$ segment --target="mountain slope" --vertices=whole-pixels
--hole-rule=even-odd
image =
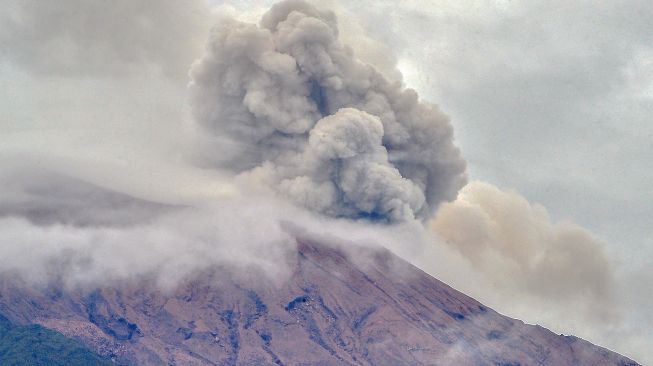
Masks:
[[[631,360],[577,338],[557,335],[541,327],[528,325],[501,315],[433,278],[387,251],[358,248],[356,256],[347,256],[342,250],[304,241],[299,246],[292,262],[292,274],[282,280],[269,279],[256,271],[229,271],[222,269],[194,278],[169,291],[162,291],[145,282],[124,284],[88,291],[75,290],[65,291],[58,288],[28,289],[5,278],[0,291],[0,311],[18,322],[37,323],[78,339],[101,354],[120,361],[143,365],[475,365],[638,365]]]

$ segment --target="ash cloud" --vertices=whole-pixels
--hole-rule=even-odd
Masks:
[[[206,163],[269,185],[281,195],[312,210],[335,217],[364,218],[393,222],[428,218],[442,202],[452,200],[465,181],[465,163],[453,142],[453,131],[448,119],[437,107],[420,101],[416,93],[397,82],[390,82],[372,67],[359,61],[351,49],[339,42],[336,16],[302,1],[286,1],[273,6],[262,18],[259,25],[226,20],[212,31],[206,54],[192,66],[190,90],[193,114],[201,135],[208,135],[200,152]]]
[[[356,242],[373,243],[410,235],[421,226],[412,220],[403,226],[352,222],[349,217],[363,217],[383,221],[402,221],[434,209],[437,202],[456,193],[455,179],[463,179],[464,164],[451,140],[451,126],[437,108],[419,103],[416,94],[386,80],[372,68],[354,59],[352,51],[336,41],[335,17],[303,3],[286,3],[266,15],[262,23],[274,28],[292,13],[309,29],[286,29],[304,42],[305,49],[328,41],[326,57],[339,58],[329,77],[318,76],[323,64],[309,75],[300,69],[294,56],[276,50],[272,30],[224,19],[213,32],[208,53],[194,66],[191,99],[200,137],[213,154],[204,156],[222,162],[198,168],[184,158],[195,136],[185,136],[182,104],[185,88],[180,83],[180,58],[169,59],[166,54],[146,51],[152,46],[138,35],[129,46],[116,41],[140,26],[132,23],[121,29],[123,5],[103,15],[100,35],[80,34],[86,12],[95,20],[106,4],[88,3],[75,12],[76,1],[62,2],[61,19],[40,19],[46,16],[31,3],[11,3],[22,14],[2,26],[14,29],[3,41],[24,44],[10,48],[10,57],[3,60],[0,75],[12,85],[19,101],[0,120],[0,127],[9,139],[0,148],[0,234],[0,274],[40,284],[62,283],[68,286],[95,286],[153,275],[164,287],[205,269],[226,264],[237,267],[256,266],[272,276],[283,271],[286,252],[295,245],[294,233],[287,231],[287,221],[331,242],[358,236]],[[406,177],[423,164],[409,157],[414,141],[430,147],[429,153],[451,152],[452,175],[434,175],[449,165],[432,163],[424,174],[436,196],[426,194],[415,177]],[[73,43],[78,57],[65,64],[46,59],[22,60],[42,53],[63,37]],[[184,54],[183,59],[200,57],[186,44],[207,37],[200,32],[191,36],[183,27],[176,27],[169,47]],[[405,131],[406,145],[387,148],[388,128]],[[174,8],[169,2],[145,17],[157,27],[165,27],[166,17],[157,16]],[[415,129],[424,129],[423,135],[441,133],[437,146],[420,141]],[[232,94],[229,82],[253,86],[248,96]],[[338,92],[322,85],[330,78],[348,78]],[[199,119],[203,107],[208,116],[220,109],[225,116],[211,121]],[[257,71],[247,55],[258,55],[268,69]],[[345,103],[348,93],[357,93],[357,105]],[[234,116],[244,110],[249,117],[237,124]],[[263,56],[258,48],[267,44],[274,48]],[[299,208],[284,198],[289,196],[310,210]],[[358,72],[369,79],[356,87]],[[131,5],[137,8],[156,5],[146,1]],[[231,49],[217,42],[221,33]],[[436,181],[445,182],[447,193],[436,186]],[[407,116],[404,128],[395,114]],[[268,185],[281,195],[270,198]],[[205,18],[184,18],[182,25]],[[213,63],[223,64],[225,78]],[[26,34],[43,34],[30,42]],[[98,47],[106,51],[98,58],[94,57]],[[257,34],[265,35],[263,44],[256,41]],[[206,76],[198,85],[203,64]],[[233,115],[221,109],[233,108]],[[332,177],[343,177],[335,184]],[[345,194],[350,203],[342,204]]]
[[[436,107],[419,102],[415,93],[383,78],[377,71],[354,58],[352,51],[337,41],[335,16],[302,2],[286,2],[267,13],[259,26],[223,19],[212,34],[208,51],[192,69],[191,101],[200,141],[209,143],[206,158],[215,163],[199,168],[184,158],[196,136],[185,136],[180,60],[201,56],[188,45],[207,36],[182,25],[205,20],[185,11],[178,14],[181,26],[164,30],[173,3],[154,4],[148,1],[115,4],[109,12],[105,3],[79,3],[73,0],[61,2],[56,14],[62,19],[52,19],[33,2],[11,2],[1,41],[8,46],[8,57],[0,61],[0,74],[15,94],[0,122],[7,143],[0,145],[0,234],[0,271],[40,283],[56,280],[71,286],[100,284],[152,274],[166,284],[205,268],[225,263],[281,270],[284,251],[295,244],[282,222],[293,222],[312,233],[326,233],[331,239],[361,235],[360,242],[380,242],[378,232],[385,232],[384,238],[402,236],[421,227],[412,218],[425,218],[442,200],[451,199],[464,179],[464,163],[453,143],[450,122]],[[62,38],[71,43],[64,64],[55,58],[39,57],[59,45]],[[140,31],[142,21],[159,30],[148,34],[156,39],[152,45],[141,34],[122,44],[128,33]],[[84,25],[91,18],[99,22],[99,29],[84,35]],[[154,52],[163,38],[170,49],[165,52]],[[441,162],[430,161],[430,155],[443,153]],[[408,226],[382,224],[387,221],[405,221]],[[172,59],[165,53],[174,50],[184,56]],[[270,185],[281,199],[268,196]],[[424,157],[411,157],[412,153],[424,149]],[[349,217],[373,219],[353,223]],[[297,208],[286,197],[310,210]],[[160,8],[147,13],[147,6]]]
[[[586,324],[601,322],[615,324],[619,317],[617,281],[613,260],[609,257],[602,242],[586,229],[572,222],[553,222],[543,206],[531,203],[515,191],[504,191],[488,183],[473,181],[463,188],[456,201],[444,204],[430,223],[432,230],[441,237],[450,249],[460,254],[471,266],[470,271],[484,278],[496,294],[488,296],[487,301],[500,303],[503,308],[525,308],[527,304],[550,304],[550,314],[556,324],[566,313],[584,319]],[[516,305],[506,304],[506,299],[520,298]]]

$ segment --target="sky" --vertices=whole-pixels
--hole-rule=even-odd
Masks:
[[[337,25],[339,41],[317,37],[330,29],[306,30],[309,42],[328,42],[330,55],[351,62],[343,44],[384,76],[380,79],[355,65],[337,75],[352,88],[369,79],[390,100],[406,95],[391,82],[416,90],[420,103],[410,107],[365,105],[344,94],[333,95],[368,112],[333,113],[311,130],[312,140],[276,140],[276,133],[252,155],[251,135],[270,133],[265,129],[244,137],[221,122],[238,119],[241,112],[206,108],[205,97],[232,105],[228,92],[211,88],[215,80],[229,80],[221,66],[222,54],[237,57],[256,39],[244,37],[244,44],[224,42],[223,35],[244,27],[229,18],[255,24],[273,2],[224,1],[176,1],[50,2],[1,0],[0,25],[0,109],[1,186],[6,193],[0,200],[3,236],[37,247],[56,230],[77,249],[88,250],[92,237],[106,238],[93,255],[108,255],[113,234],[127,242],[163,235],[159,265],[197,263],[192,254],[174,263],[179,251],[164,243],[192,239],[196,251],[219,257],[233,254],[235,248],[207,249],[203,237],[212,235],[209,217],[225,218],[225,212],[201,204],[211,198],[240,213],[235,220],[251,221],[255,205],[237,192],[254,190],[266,205],[266,229],[281,219],[274,208],[298,205],[319,215],[358,219],[371,199],[382,203],[372,213],[391,222],[422,220],[428,243],[418,248],[385,244],[421,268],[502,313],[567,334],[575,334],[646,363],[652,362],[653,242],[649,223],[653,217],[653,128],[649,122],[653,112],[653,4],[643,1],[612,2],[410,1],[329,1],[318,6],[335,11],[314,16]],[[386,140],[379,151],[379,122],[372,111],[413,114],[424,102],[438,105],[434,119],[416,119],[415,126],[440,126],[430,131],[442,139],[433,155],[448,157],[432,171],[446,171],[445,180],[424,180],[408,168],[421,163],[409,149],[401,165]],[[260,52],[271,62],[259,68],[290,82],[269,85],[267,75],[247,81],[258,86],[247,106],[259,121],[264,117],[282,136],[303,127],[283,124],[289,114],[295,120],[318,118],[322,108],[296,101],[290,110],[255,99],[269,87],[293,97],[302,84],[284,67],[284,57],[270,58],[265,46],[249,48],[248,54]],[[356,154],[357,160],[341,170],[344,176],[379,166],[378,180],[366,183],[384,188],[380,198],[342,183],[333,188],[319,173],[347,154]],[[317,219],[303,223],[346,234],[351,226]],[[166,216],[151,227],[149,221],[171,211],[185,224],[178,230],[160,230],[175,221]],[[94,278],[103,278],[121,257],[114,257],[93,270]],[[9,250],[11,240],[1,240],[6,267],[18,253]],[[461,179],[462,168],[451,140],[466,163],[467,186]],[[351,130],[342,135],[323,127],[340,123]],[[178,206],[202,206],[199,212],[175,212]],[[389,124],[383,118],[384,138],[396,138]],[[238,233],[242,241],[266,241],[259,236]],[[273,241],[288,241],[287,234],[273,230]],[[348,197],[347,205],[329,195],[332,191]],[[294,40],[280,36],[275,47]],[[298,171],[292,161],[309,161]],[[43,264],[54,254],[44,250]],[[413,144],[422,152],[432,145]],[[22,268],[30,267],[30,259],[23,257]],[[348,136],[360,136],[360,140],[347,143]],[[238,258],[251,259],[246,249]],[[20,232],[33,232],[27,240]]]

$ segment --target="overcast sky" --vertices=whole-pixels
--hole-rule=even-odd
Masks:
[[[414,88],[423,100],[437,104],[451,118],[456,142],[466,160],[469,180],[485,182],[467,189],[464,203],[486,194],[516,205],[518,211],[535,218],[525,223],[559,235],[558,222],[574,223],[573,230],[587,235],[590,248],[601,247],[609,263],[604,265],[603,253],[586,268],[609,267],[593,278],[616,283],[608,300],[601,285],[585,302],[614,301],[622,315],[611,337],[604,327],[578,325],[594,318],[564,319],[564,312],[570,303],[554,298],[568,289],[549,290],[533,272],[524,275],[534,280],[525,284],[541,292],[530,294],[518,284],[491,289],[502,296],[525,294],[522,308],[514,305],[515,300],[494,297],[472,280],[459,280],[461,272],[449,272],[446,257],[416,264],[507,315],[551,327],[556,332],[577,333],[645,363],[653,361],[653,315],[653,234],[653,168],[653,3],[646,1],[599,2],[581,1],[332,1],[320,5],[330,7],[338,14],[341,41],[350,44],[358,56],[396,80],[400,70],[405,86]],[[211,185],[212,177],[184,165],[180,174],[179,150],[193,133],[186,131],[188,69],[193,60],[201,57],[210,26],[227,14],[253,23],[274,1],[188,1],[182,8],[177,1],[122,1],[115,8],[104,2],[69,1],[51,2],[2,0],[0,19],[0,105],[1,163],[13,167],[27,155],[37,165],[74,174],[93,184],[119,186],[125,193],[166,204],[187,203],[198,187]],[[0,177],[5,192],[19,183],[7,169]],[[23,201],[0,198],[2,210]],[[501,272],[487,263],[474,271]],[[462,249],[460,260],[475,263]],[[19,186],[21,194],[32,191]],[[548,307],[536,308],[538,300]],[[572,263],[567,270],[585,263]],[[137,170],[140,163],[150,168]],[[115,170],[128,174],[108,174]],[[174,190],[179,197],[168,196]]]
[[[470,177],[517,190],[530,201],[542,203],[555,219],[569,219],[586,227],[604,241],[619,265],[620,281],[631,289],[621,296],[632,297],[631,322],[649,330],[639,336],[648,338],[647,348],[651,348],[651,319],[641,322],[652,307],[653,251],[653,88],[653,3],[645,1],[609,2],[565,1],[488,2],[409,2],[396,9],[390,1],[378,6],[378,16],[362,17],[365,26],[398,51],[399,64],[407,84],[416,88],[422,96],[440,104],[452,117],[457,139],[468,162]],[[357,2],[354,12],[363,12],[366,8]]]

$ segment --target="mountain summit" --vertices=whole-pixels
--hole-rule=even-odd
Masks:
[[[479,365],[638,365],[634,361],[575,337],[555,334],[546,329],[503,316],[430,276],[386,250],[357,247],[355,257],[347,250],[303,240],[292,255],[290,273],[281,280],[268,278],[257,271],[233,271],[223,268],[189,279],[170,290],[162,290],[145,280],[89,290],[67,290],[53,286],[42,288],[27,287],[5,278],[0,293],[0,312],[16,323],[36,323],[78,340],[96,352],[121,364],[148,365]]]

